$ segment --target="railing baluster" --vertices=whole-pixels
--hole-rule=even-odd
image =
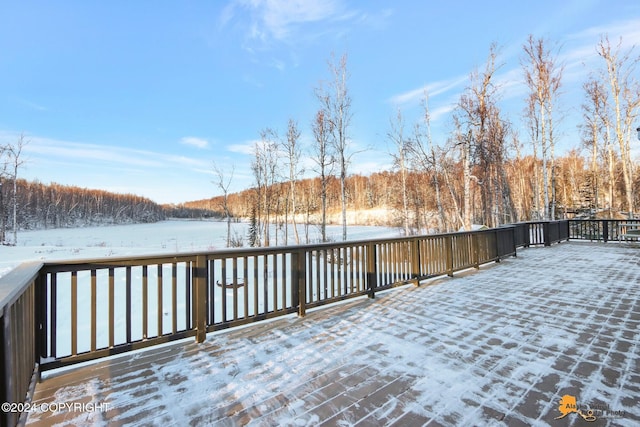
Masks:
[[[132,278],[131,271],[131,266],[126,266],[125,272],[126,290],[125,301],[126,299],[126,316],[125,314],[126,322],[126,342],[129,343],[132,341],[132,306],[131,283]]]
[[[207,283],[208,285],[208,294],[206,299],[205,308],[207,310],[209,318],[208,319],[208,324],[215,324],[216,322],[215,318],[216,308],[216,301],[215,297],[216,293],[216,286],[220,283],[224,283],[224,278],[220,279],[222,281],[217,283],[216,274],[216,259],[211,259],[207,261],[208,268],[209,270]]]
[[[157,336],[159,337],[163,335],[163,268],[163,264],[158,264],[157,267]]]
[[[220,279],[221,286],[221,310],[222,322],[226,322],[228,320],[227,315],[227,291],[226,293],[227,285],[227,258],[221,258],[221,281]],[[216,305],[213,302],[212,305]],[[214,301],[214,299],[211,300]]]
[[[57,272],[52,272],[47,275],[50,281],[50,288],[51,300],[49,316],[50,320],[50,337],[51,337],[49,341],[50,345],[50,352],[49,354],[56,358],[58,357],[57,348],[57,330],[57,304],[58,300],[57,291]]]
[[[376,267],[377,263],[376,256],[376,244],[372,242],[366,245],[366,252],[365,257],[367,268],[367,279],[368,295],[371,299],[375,298],[375,289],[377,286],[377,274]]]
[[[90,293],[91,308],[90,317],[90,347],[91,351],[96,351],[97,346],[96,343],[97,319],[96,320],[97,302],[97,297],[96,274],[96,270],[92,268],[91,272]]]
[[[233,257],[232,263],[233,297],[233,320],[238,320],[238,276],[237,257]]]
[[[321,263],[322,271],[322,275],[323,293],[319,292],[318,295],[318,300],[326,299],[328,298],[329,276],[329,265],[328,252],[325,248],[320,252],[322,255],[322,265]]]
[[[115,268],[108,268],[108,290],[109,294],[108,299],[108,307],[109,329],[109,348],[113,348],[115,344],[115,278]]]
[[[77,272],[73,271],[71,275],[71,354],[76,356],[77,352]]]
[[[290,292],[287,289],[287,254],[283,252],[282,256],[281,271],[280,269],[281,275],[281,282],[280,280],[281,285],[282,305],[283,310],[289,308],[287,304],[287,296],[291,296]],[[291,280],[291,276],[289,276],[289,280]],[[288,284],[291,286],[291,283]]]
[[[273,266],[272,270],[273,278],[273,286],[271,286],[273,289],[273,311],[276,312],[278,308],[278,293],[279,295],[278,288],[278,258],[277,254],[272,254]]]
[[[269,255],[265,254],[262,258],[263,258],[263,272],[262,276],[263,280],[263,298],[264,296],[263,303],[263,313],[266,314],[269,312],[269,292],[268,294],[269,275],[268,271]]]
[[[172,307],[172,334],[176,334],[178,329],[177,324],[177,318],[178,320],[177,313],[177,263],[173,261],[172,266],[172,299],[171,303]]]
[[[194,307],[192,300],[192,285],[194,278],[194,260],[190,260],[185,263],[185,324],[185,328],[189,330],[193,329],[195,323],[193,315]],[[206,309],[206,302],[205,304],[205,311]]]
[[[142,269],[142,338],[143,340],[147,339],[148,335],[148,266],[143,264]]]
[[[253,271],[254,275],[253,276],[254,298],[254,315],[258,317],[259,311],[259,300],[258,302],[259,297],[258,274],[258,256],[253,256]]]

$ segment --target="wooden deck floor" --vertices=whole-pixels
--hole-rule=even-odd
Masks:
[[[126,355],[64,371],[54,372],[37,385],[33,402],[40,408],[29,413],[28,426],[72,425],[320,425],[444,425],[581,425],[581,415],[571,411],[560,421],[559,401],[565,394],[575,397],[582,408],[596,408],[594,425],[639,425],[640,415],[640,249],[614,244],[565,243],[552,247],[521,250],[516,258],[472,272],[437,280],[419,288],[410,287],[389,291],[373,300],[361,299],[310,312],[306,318],[289,317],[208,336],[205,343],[197,344],[190,340]]]

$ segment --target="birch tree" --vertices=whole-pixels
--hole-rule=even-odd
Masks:
[[[530,123],[537,126],[533,136],[539,140],[532,142],[540,147],[542,158],[542,172],[544,203],[544,219],[555,219],[555,199],[548,194],[552,190],[549,178],[549,169],[551,169],[551,183],[555,180],[553,175],[555,171],[554,164],[555,150],[554,131],[554,106],[558,95],[562,77],[562,68],[555,63],[556,59],[547,47],[544,39],[535,39],[531,34],[524,46],[525,57],[522,62],[523,66],[525,81],[529,89],[529,97],[532,104],[531,114],[535,114],[535,118]]]
[[[465,206],[470,205],[470,180],[474,180],[479,187],[481,209],[480,214],[483,224],[494,227],[502,223],[514,221],[514,213],[509,184],[504,170],[506,138],[509,132],[508,123],[502,119],[497,103],[499,96],[497,87],[494,82],[496,70],[496,46],[492,45],[483,73],[472,72],[470,85],[460,97],[454,117],[457,128],[456,134],[457,142],[462,149],[462,161],[464,166]],[[465,228],[469,227],[469,212],[465,211]],[[472,160],[475,173],[470,173]]]
[[[12,182],[12,199],[11,203],[12,211],[12,224],[13,238],[12,245],[16,245],[17,243],[18,217],[17,212],[18,201],[17,203],[17,188],[18,172],[20,168],[24,163],[22,152],[24,148],[28,143],[25,139],[24,134],[20,134],[17,141],[14,143],[9,143],[4,150],[6,159],[4,169],[8,171],[7,173],[8,177]],[[2,186],[0,181],[0,191],[2,190],[1,186]]]
[[[526,106],[524,115],[531,143],[533,155],[531,184],[532,196],[532,208],[531,217],[535,220],[541,220],[544,216],[545,208],[541,208],[543,205],[541,198],[540,168],[538,166],[538,153],[540,140],[539,136],[540,132],[540,123],[538,115],[538,110],[536,104],[535,96],[531,94],[526,98]]]
[[[254,238],[254,245],[260,244],[264,246],[270,246],[270,232],[271,216],[273,208],[272,203],[272,196],[275,189],[275,184],[277,179],[278,155],[277,133],[272,128],[265,128],[260,133],[260,140],[254,144],[254,159],[252,162],[252,169],[256,183],[256,217],[255,222],[258,229],[257,234],[262,234],[262,240],[259,242]]]
[[[600,141],[608,121],[603,119],[607,109],[607,97],[601,82],[595,79],[591,79],[583,84],[586,99],[582,106],[584,123],[583,130],[583,144],[589,150],[591,155],[590,164],[590,189],[593,200],[593,208],[596,214],[600,206],[600,202],[599,195],[601,182],[600,177],[599,162],[601,147],[603,145]]]
[[[430,175],[435,194],[436,202],[436,206],[438,213],[437,219],[438,229],[441,232],[445,231],[447,222],[442,199],[441,188],[441,165],[439,159],[443,157],[443,153],[436,153],[436,149],[431,136],[431,119],[428,101],[428,93],[425,91],[422,103],[423,112],[421,120],[417,123],[415,127],[413,140],[409,147],[411,154],[411,161],[415,164],[415,168]]]
[[[233,179],[234,171],[234,166],[232,165],[229,173],[228,174],[214,162],[213,169],[214,169],[215,177],[214,183],[223,193],[221,206],[224,214],[227,226],[226,241],[226,247],[231,247],[231,216],[228,197],[229,195],[229,188]]]
[[[625,190],[626,205],[629,217],[633,217],[634,205],[633,177],[634,167],[631,155],[631,138],[635,128],[634,123],[637,117],[640,106],[640,86],[636,77],[636,69],[640,56],[633,56],[633,47],[624,53],[621,49],[622,38],[613,49],[607,36],[603,36],[597,47],[597,53],[606,63],[606,75],[602,78],[609,83],[613,113],[613,128],[620,152]]]
[[[351,107],[352,102],[348,87],[347,55],[343,54],[338,60],[333,55],[328,65],[332,80],[330,81],[329,93],[321,94],[318,98],[331,124],[331,142],[336,157],[336,161],[339,171],[342,221],[342,239],[347,240],[347,191],[346,184],[348,168],[353,153],[348,149],[350,144],[349,129],[352,116]]]
[[[312,159],[317,166],[317,170],[320,179],[321,216],[320,229],[322,242],[327,242],[326,230],[327,196],[329,180],[332,173],[332,167],[334,163],[334,159],[329,141],[330,136],[332,132],[332,123],[328,118],[325,110],[322,108],[318,110],[312,123],[312,130],[314,138],[314,142]],[[327,96],[321,92],[317,95],[321,97]],[[326,100],[321,103],[326,106]]]
[[[395,151],[391,153],[394,162],[394,166],[398,171],[400,175],[400,180],[401,214],[401,223],[405,237],[410,235],[408,202],[407,187],[408,163],[408,156],[410,149],[410,141],[404,137],[404,123],[401,111],[398,108],[395,118],[390,120],[390,130],[387,135],[389,140],[392,142]]]
[[[292,214],[292,223],[296,245],[300,245],[300,240],[296,220],[297,211],[296,196],[296,183],[300,176],[304,172],[300,165],[301,154],[301,150],[299,142],[300,134],[296,120],[290,119],[288,123],[287,137],[284,142],[283,147],[288,168],[289,194],[286,212],[290,210]],[[288,233],[285,233],[285,240],[288,245]],[[285,224],[286,230],[289,230]]]

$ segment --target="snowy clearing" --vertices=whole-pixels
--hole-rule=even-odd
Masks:
[[[39,230],[18,232],[18,246],[0,246],[0,277],[22,262],[38,260],[59,260],[134,255],[148,255],[168,253],[217,250],[225,248],[226,222],[212,221],[167,220],[158,223]],[[367,226],[349,226],[348,236],[350,240],[373,238],[394,237],[398,235],[398,230],[389,227]],[[342,226],[327,226],[328,238],[341,241]],[[232,235],[236,232],[247,239],[248,223],[232,223]],[[317,241],[319,233],[316,226],[311,226],[309,232],[311,241]],[[297,226],[302,239],[304,239],[304,231],[302,226]],[[283,240],[282,231],[278,230],[280,244]],[[289,241],[293,243],[293,232],[289,231]]]

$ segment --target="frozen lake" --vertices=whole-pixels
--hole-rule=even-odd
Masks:
[[[225,248],[227,223],[218,221],[169,220],[158,223],[38,230],[18,232],[18,246],[0,246],[0,277],[22,262],[38,260],[53,260],[167,253],[214,250]],[[372,226],[350,226],[348,230],[348,240],[359,240],[380,237],[393,237],[398,235],[398,230],[393,228]],[[247,241],[248,223],[232,223],[232,235],[237,234]],[[330,240],[341,241],[342,230],[341,226],[327,226],[327,233]],[[318,241],[319,227],[311,225],[309,229],[309,238],[311,242]],[[305,243],[305,229],[299,224],[298,229],[300,235],[301,243]],[[278,230],[278,245],[284,242],[284,230]],[[293,244],[293,230],[289,229],[289,242]],[[272,242],[275,242],[275,228],[272,234]]]
[[[215,221],[168,220],[159,223],[29,231],[19,233],[17,246],[0,246],[0,277],[22,262],[38,260],[60,260],[97,258],[113,256],[146,255],[215,250],[225,248],[227,223]],[[110,329],[115,334],[115,343],[124,343],[127,326],[125,322],[127,282],[130,284],[131,333],[133,341],[147,338],[147,331],[158,331],[155,336],[171,332],[172,325],[169,320],[179,313],[185,313],[188,305],[185,264],[162,264],[148,268],[134,267],[130,270],[130,282],[126,280],[124,269],[116,269],[114,276],[115,323],[110,327],[106,304],[98,304],[96,314],[97,344],[99,348],[107,348]],[[97,287],[93,296],[89,271],[80,271],[73,280],[70,272],[57,274],[57,330],[55,340],[59,354],[72,354],[71,334],[77,329],[79,352],[88,351],[90,347],[92,298],[98,301],[109,301],[108,270],[97,271]],[[290,291],[277,293],[274,282],[283,283],[292,280],[285,273],[272,271],[265,258],[244,260],[250,272],[255,268],[268,274],[252,285],[255,289],[246,295],[244,287],[235,291],[214,287],[211,301],[218,309],[211,321],[220,322],[224,316],[223,307],[241,317],[282,308],[291,304]],[[358,240],[397,236],[399,230],[386,227],[356,226],[348,228],[350,240]],[[247,235],[248,223],[234,223],[232,232],[243,237]],[[339,240],[342,230],[340,226],[330,226],[328,232],[330,240]],[[75,297],[78,322],[74,327],[69,307]],[[314,227],[309,230],[309,241],[318,241],[318,228]],[[179,277],[176,291],[171,286],[172,268],[176,268],[175,277]],[[220,276],[220,263],[218,262],[214,280],[225,282],[225,278]],[[187,328],[182,315],[177,326],[181,331]],[[77,296],[72,298],[72,282],[77,280]],[[312,295],[313,298],[326,298],[327,289],[322,289],[323,295]],[[284,233],[279,229],[278,243],[284,242]],[[282,255],[278,262],[291,262],[288,256]],[[304,230],[300,229],[301,239],[306,240]],[[290,229],[289,240],[293,244],[293,233]],[[158,316],[166,319],[160,326]]]

